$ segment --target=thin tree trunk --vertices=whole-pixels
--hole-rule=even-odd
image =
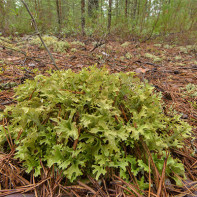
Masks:
[[[116,23],[118,23],[119,9],[119,0],[116,0],[115,7],[115,11],[116,19]]]
[[[5,27],[5,17],[6,13],[5,12],[4,1],[2,0],[0,0],[0,10],[2,17],[0,19],[0,27],[4,33]]]
[[[133,19],[135,20],[136,19],[137,7],[137,0],[134,0],[133,7]]]
[[[111,22],[112,10],[112,0],[109,0],[109,4],[108,13],[108,32],[110,33],[111,26]]]
[[[85,0],[81,0],[81,22],[82,34],[85,35]]]
[[[58,20],[59,28],[61,28],[61,0],[56,0],[56,5]]]
[[[125,0],[125,17],[127,20],[128,10],[128,0]]]

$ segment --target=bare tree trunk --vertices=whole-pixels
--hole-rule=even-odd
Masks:
[[[6,15],[5,11],[4,2],[3,0],[0,0],[0,10],[2,17],[1,15],[0,22],[0,28],[4,33],[5,25],[5,13]]]
[[[137,0],[134,0],[133,7],[133,19],[136,19],[137,7]]]
[[[85,35],[85,0],[81,0],[81,22],[82,34]]]
[[[62,14],[61,9],[61,0],[56,0],[56,5],[58,20],[59,27],[61,30],[61,22],[62,24],[61,16],[61,12]]]
[[[108,32],[110,33],[111,26],[111,22],[112,10],[112,0],[109,0],[109,4],[108,13]]]
[[[128,10],[128,0],[125,0],[125,17],[127,20]]]

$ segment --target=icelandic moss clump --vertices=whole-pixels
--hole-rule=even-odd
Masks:
[[[35,80],[27,80],[25,84],[16,88],[16,99],[19,103],[14,106],[8,106],[2,115],[2,117],[7,119],[8,125],[3,127],[9,131],[16,146],[16,150],[15,157],[22,161],[27,172],[34,170],[35,176],[40,176],[41,160],[45,167],[50,167],[54,165],[55,169],[61,169],[65,177],[72,181],[81,176],[91,175],[98,179],[103,176],[115,172],[125,179],[129,179],[128,168],[138,180],[141,187],[146,188],[148,180],[145,174],[149,172],[148,161],[148,153],[143,149],[142,140],[146,143],[151,153],[159,172],[161,172],[166,152],[170,147],[182,147],[183,143],[183,139],[190,136],[191,129],[188,124],[180,120],[178,116],[170,117],[164,115],[160,96],[155,94],[151,85],[142,83],[134,76],[134,73],[123,73],[109,74],[108,70],[91,67],[83,69],[80,73],[75,73],[69,70],[50,73],[50,77],[39,75],[35,77]],[[166,169],[166,176],[176,179],[171,172],[184,176],[184,168],[180,161],[169,156]],[[5,149],[6,136],[2,125],[0,128],[0,141],[1,147]]]
[[[43,36],[42,38],[46,45],[48,47],[54,51],[57,52],[65,52],[70,48],[70,44],[68,42],[64,41],[59,41],[58,38],[57,38],[53,36]],[[38,37],[31,39],[31,44],[37,45],[42,49],[44,49],[44,47],[39,38]]]

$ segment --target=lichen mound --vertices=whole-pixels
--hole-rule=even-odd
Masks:
[[[105,69],[99,69],[95,67],[83,68],[78,74],[70,70],[53,72],[49,76],[37,75],[34,80],[27,80],[26,83],[17,87],[15,96],[17,104],[6,108],[1,117],[7,120],[8,124],[0,127],[0,141],[3,151],[8,151],[9,145],[5,146],[6,139],[5,130],[9,132],[16,146],[16,150],[15,157],[22,161],[27,172],[34,170],[34,175],[39,176],[42,168],[41,163],[47,168],[53,167],[62,171],[64,176],[72,182],[81,176],[91,175],[98,179],[104,175],[106,176],[115,173],[125,179],[129,179],[129,174],[136,176],[141,187],[146,187],[147,177],[149,177],[144,175],[149,172],[148,162],[150,156],[144,148],[142,142],[146,144],[159,171],[161,173],[166,152],[170,147],[182,147],[183,143],[183,139],[190,136],[191,129],[188,124],[180,120],[178,116],[171,117],[164,115],[160,96],[154,92],[154,88],[147,83],[141,83],[139,79],[135,77],[134,73],[119,73],[111,74]],[[171,173],[172,171],[184,177],[184,168],[180,161],[169,155],[166,170],[166,174],[175,180]]]

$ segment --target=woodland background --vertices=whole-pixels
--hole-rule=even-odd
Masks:
[[[197,0],[73,0],[25,0],[29,7],[38,24],[40,31],[44,33],[51,34],[49,33],[65,36],[75,36],[81,34],[89,36],[96,35],[100,36],[109,32],[113,35],[124,37],[131,37],[137,39],[148,39],[153,36],[154,38],[175,37],[175,40],[180,38],[187,39],[194,39],[196,35],[195,33],[197,29]],[[0,32],[5,35],[9,34],[18,35],[30,33],[34,31],[29,14],[26,11],[20,0],[0,0]]]
[[[35,24],[26,9],[22,0],[0,0],[0,196],[18,193],[29,193],[33,196],[51,197],[56,196],[101,196],[105,197],[120,196],[155,196],[159,197],[174,196],[190,197],[197,196],[197,80],[197,0],[25,0],[38,26],[39,33],[35,28]],[[132,102],[117,105],[117,109],[120,113],[121,123],[127,124],[133,128],[128,131],[138,133],[146,131],[147,121],[142,121],[141,109],[147,109],[146,103],[154,103],[143,117],[149,117],[148,121],[157,120],[159,127],[163,121],[158,122],[160,114],[167,118],[180,117],[181,124],[186,125],[182,131],[179,122],[171,121],[167,123],[165,129],[149,129],[159,137],[166,132],[169,139],[168,155],[165,148],[160,156],[157,149],[164,144],[145,134],[131,147],[126,144],[124,140],[120,141],[122,151],[117,151],[136,158],[136,162],[128,162],[123,171],[128,181],[123,180],[118,170],[124,162],[117,160],[118,154],[114,154],[113,150],[114,146],[109,147],[114,155],[113,159],[119,164],[113,164],[117,169],[109,168],[106,157],[102,158],[102,167],[98,170],[103,180],[95,181],[95,168],[90,166],[89,170],[81,165],[82,159],[78,156],[76,160],[79,164],[75,165],[75,158],[71,153],[80,153],[80,144],[84,145],[84,155],[87,156],[85,148],[89,147],[88,152],[95,144],[94,140],[90,146],[85,146],[82,136],[86,131],[89,119],[80,117],[87,116],[87,110],[92,118],[94,110],[88,110],[86,102],[79,101],[79,106],[84,103],[83,111],[70,118],[69,112],[64,114],[65,98],[70,98],[76,108],[76,97],[84,97],[90,93],[94,95],[95,87],[90,92],[86,85],[90,75],[88,70],[90,65],[96,65],[92,68],[94,76],[90,79],[99,79],[105,84],[102,77],[109,76],[109,90],[117,92],[113,76],[131,73],[135,74],[135,78],[141,85],[135,87],[145,87],[159,95],[162,102],[162,113],[155,108],[155,101],[147,102],[140,88],[133,91],[127,90],[130,96],[134,92],[133,101],[137,97],[138,104],[134,103],[138,118],[133,119],[133,114],[126,105]],[[63,119],[70,119],[73,125],[77,124],[76,136],[72,137],[73,131],[69,124],[61,127],[71,131],[68,146],[59,146],[56,136],[64,136],[53,132],[61,122],[51,122],[50,115],[59,115],[62,109]],[[182,144],[183,133],[191,126],[193,132],[189,134],[194,138],[185,138],[182,146],[173,147],[179,137]],[[68,72],[69,77],[62,78],[58,77],[46,78],[56,70],[54,66],[64,74]],[[78,76],[87,77],[82,90],[80,85],[78,89],[72,89],[76,83],[78,88]],[[111,107],[108,114],[103,118],[104,123],[110,116],[117,125],[120,120],[111,116]],[[46,88],[42,85],[37,89],[39,77],[47,79]],[[103,150],[103,154],[107,153],[103,146],[108,147],[108,141],[100,143],[99,151]],[[92,156],[94,161],[87,159],[89,164],[97,162],[101,152]],[[62,161],[67,161],[69,157],[72,164],[58,168]],[[43,39],[50,52],[46,51],[38,36]],[[59,86],[67,80],[70,87]],[[48,124],[52,127],[50,131],[52,138],[48,137]],[[47,94],[41,99],[40,92],[46,90]],[[150,147],[154,142],[158,143],[154,151]],[[74,183],[68,182],[72,177],[78,178]],[[102,89],[97,85],[100,99]],[[96,139],[103,139],[98,131]],[[66,177],[62,175],[62,169],[68,173]],[[50,111],[48,114],[48,104],[52,102]],[[37,127],[37,122],[42,128],[42,133]],[[59,152],[68,155],[55,154],[59,147]],[[85,122],[85,126],[78,126],[80,122]],[[172,131],[168,126],[176,124]],[[63,148],[71,148],[71,152],[63,150]],[[125,101],[128,96],[124,96],[120,101]],[[115,94],[115,101],[119,102],[117,98],[119,94]],[[49,153],[49,156],[44,155],[42,151]],[[107,74],[100,68],[105,67]],[[50,100],[42,101],[46,98],[53,98]],[[103,175],[107,168],[107,176]],[[24,102],[19,101],[25,96]],[[15,143],[16,137],[20,144]],[[78,176],[83,170],[83,176]],[[41,101],[38,105],[33,102]],[[43,109],[47,115],[43,116]],[[24,127],[23,120],[27,120]],[[17,152],[19,160],[15,158]],[[26,123],[31,120],[31,125]],[[96,81],[95,85],[101,83]],[[15,115],[16,121],[12,119]],[[130,84],[125,86],[130,88]],[[140,124],[145,130],[141,129]],[[117,139],[122,136],[118,135]]]

